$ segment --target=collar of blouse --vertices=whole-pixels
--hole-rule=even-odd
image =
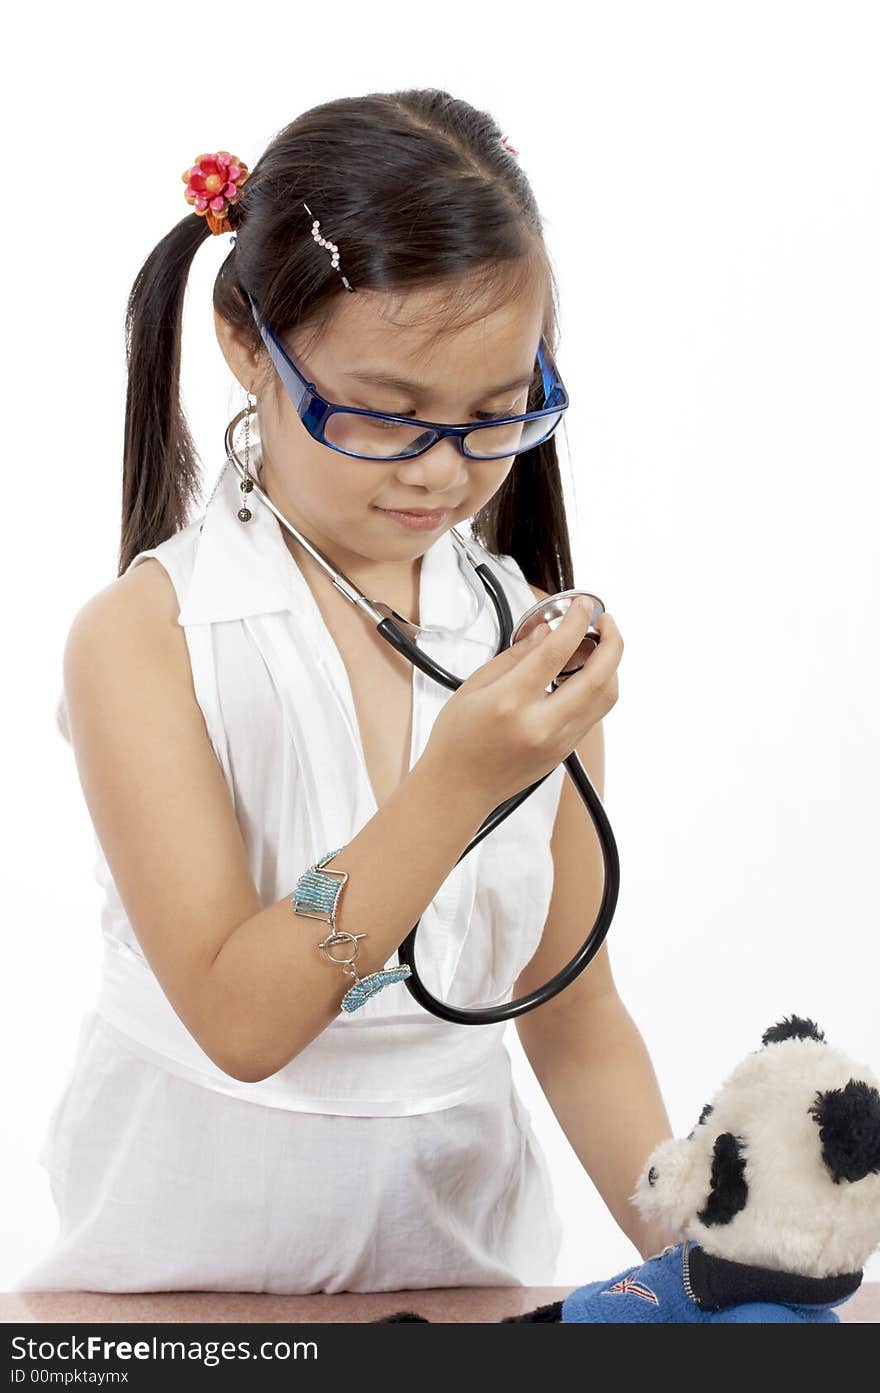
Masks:
[[[243,524],[236,515],[242,499],[237,472],[227,460],[201,522],[196,557],[177,621],[182,625],[217,622],[277,611],[293,611],[323,630],[323,622],[313,596],[282,535],[282,526],[273,512],[256,497],[250,504],[253,515],[249,522]],[[459,628],[471,622],[468,633],[491,606],[479,604],[462,568],[470,564],[460,556],[447,530],[423,554],[420,579],[420,622]]]

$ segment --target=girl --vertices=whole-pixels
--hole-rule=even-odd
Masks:
[[[520,996],[553,975],[581,944],[601,897],[603,869],[594,830],[560,761],[576,747],[602,796],[602,718],[615,703],[622,639],[610,614],[596,622],[602,640],[578,675],[547,691],[584,633],[584,613],[573,605],[555,631],[496,655],[494,611],[472,591],[448,530],[467,521],[517,615],[545,594],[574,585],[551,413],[545,437],[495,423],[485,434],[441,437],[418,454],[425,420],[480,426],[543,407],[539,348],[553,361],[555,286],[530,185],[491,118],[441,90],[415,90],[332,101],[306,112],[277,135],[251,172],[226,151],[203,157],[183,175],[191,208],[148,257],[129,296],[122,540],[118,578],[77,612],[64,651],[64,689],[70,737],[95,834],[106,950],[97,1004],[83,1019],[73,1071],[51,1119],[42,1152],[61,1226],[52,1250],[18,1282],[19,1289],[357,1291],[552,1282],[561,1233],[545,1160],[513,1082],[501,1025],[455,1025],[425,1012],[398,979],[349,1012],[339,1008],[351,978],[293,897],[317,861],[348,873],[335,927],[357,937],[359,977],[395,966],[397,947],[420,918],[419,969],[436,995],[463,1005]],[[671,1132],[648,1052],[616,991],[604,946],[574,985],[516,1021],[519,1035],[556,1116],[619,1225],[646,1258],[673,1236],[648,1230],[627,1201],[647,1154]],[[220,348],[247,398],[245,464],[271,502],[361,590],[414,620],[431,654],[467,680],[451,694],[390,648],[227,462],[202,517],[187,521],[198,490],[196,457],[178,397],[181,321],[188,266],[205,237],[236,229],[212,296]],[[460,863],[462,852],[496,804],[552,771],[540,788]],[[312,405],[321,400],[381,416],[331,415],[322,431]]]

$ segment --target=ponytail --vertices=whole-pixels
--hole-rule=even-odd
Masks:
[[[187,524],[190,509],[200,493],[199,461],[180,402],[181,331],[184,297],[191,263],[200,244],[212,234],[205,217],[194,212],[184,216],[154,248],[137,275],[129,295],[124,325],[128,376],[124,426],[121,534],[117,575],[121,575],[140,551],[154,548]]]

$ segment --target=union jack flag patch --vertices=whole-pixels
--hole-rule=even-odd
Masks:
[[[624,1277],[605,1290],[600,1294],[621,1294],[632,1293],[659,1307],[659,1298],[646,1284],[639,1282],[630,1277]]]

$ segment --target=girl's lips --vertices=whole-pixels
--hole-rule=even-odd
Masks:
[[[429,530],[438,527],[448,515],[451,510],[447,509],[434,510],[427,512],[423,511],[390,509],[378,507],[377,509],[405,526],[422,530]]]
[[[390,507],[386,509],[378,505],[381,511],[389,511],[398,513],[403,512],[411,515],[422,516],[439,516],[450,510],[446,508],[436,508],[431,510],[423,509],[397,508]]]

